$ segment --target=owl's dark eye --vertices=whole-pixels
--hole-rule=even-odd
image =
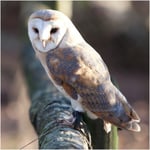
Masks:
[[[36,33],[39,33],[39,30],[37,28],[33,27],[33,31]]]
[[[52,28],[50,32],[52,34],[56,33],[57,32],[59,28]]]

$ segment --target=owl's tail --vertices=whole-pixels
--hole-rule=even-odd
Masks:
[[[133,108],[127,103],[128,104],[125,104],[123,113],[119,113],[121,114],[119,117],[119,121],[121,122],[117,125],[121,128],[122,128],[132,131],[136,132],[140,132],[141,130],[141,129],[138,123],[140,122],[140,118],[139,117]]]
[[[116,95],[117,103],[115,107],[117,109],[111,113],[112,114],[108,116],[107,115],[106,120],[104,116],[104,120],[105,120],[117,126],[120,128],[126,129],[132,131],[136,132],[140,132],[141,130],[141,129],[138,123],[140,122],[140,118],[139,117],[135,111],[127,101],[126,99],[120,91],[116,88]]]
[[[126,99],[118,89],[117,89],[116,93],[116,97],[119,101],[119,102],[118,106],[121,108],[117,110],[119,122],[121,123],[117,124],[122,128],[132,131],[136,132],[140,132],[141,130],[141,129],[138,123],[140,122],[140,118],[139,117],[135,111],[127,101]]]
[[[141,129],[138,123],[140,122],[140,118],[139,117],[135,111],[130,105],[127,101],[126,103],[122,103],[123,105],[124,110],[125,112],[125,116],[126,114],[129,119],[130,120],[126,123],[122,125],[127,129],[132,131],[139,132],[141,131]]]

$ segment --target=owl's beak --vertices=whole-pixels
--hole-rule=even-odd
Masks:
[[[45,49],[46,46],[46,40],[42,40],[42,44]]]

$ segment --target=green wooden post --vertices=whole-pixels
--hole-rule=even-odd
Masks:
[[[111,132],[107,134],[104,129],[103,125],[103,121],[101,119],[93,120],[89,119],[85,114],[84,119],[89,129],[91,134],[92,146],[95,149],[118,149],[118,134],[117,127],[113,126],[112,125],[112,129]]]

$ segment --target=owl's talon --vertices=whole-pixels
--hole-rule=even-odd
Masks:
[[[60,123],[61,125],[65,125],[73,128],[74,127],[74,123],[76,119],[76,118],[73,117],[75,116],[72,116],[66,119],[64,118],[60,119],[57,119],[57,123]]]

